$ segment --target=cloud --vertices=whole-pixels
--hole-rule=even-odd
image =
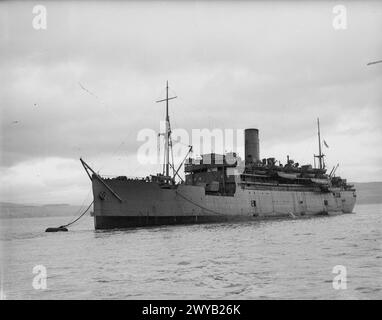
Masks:
[[[382,25],[382,5],[377,2],[347,2],[348,29],[340,31],[332,28],[333,2],[308,3],[216,2],[152,2],[136,3],[110,2],[62,3],[46,1],[48,30],[36,31],[31,25],[33,2],[0,2],[1,13],[0,46],[1,167],[7,177],[19,170],[48,162],[53,166],[59,165],[54,161],[77,161],[81,155],[98,166],[98,159],[104,159],[108,168],[119,168],[126,174],[132,174],[140,144],[137,140],[138,132],[146,127],[159,131],[159,121],[164,118],[164,104],[155,104],[156,99],[163,98],[165,81],[170,80],[171,93],[179,97],[170,104],[172,126],[186,129],[189,133],[194,128],[234,128],[259,127],[262,155],[284,158],[288,153],[300,162],[312,162],[312,154],[316,149],[316,117],[320,117],[325,138],[330,141],[332,162],[340,161],[349,180],[382,179],[377,145],[381,140],[381,94],[382,74],[381,65],[366,66],[367,62],[379,59],[382,54],[382,42],[379,35]],[[111,160],[121,156],[128,161],[127,169]],[[360,152],[370,158],[370,167],[364,167]],[[50,187],[64,192],[64,187],[49,181]],[[64,171],[54,171],[58,179]],[[78,83],[94,94],[85,91]],[[15,186],[12,192],[19,194]]]

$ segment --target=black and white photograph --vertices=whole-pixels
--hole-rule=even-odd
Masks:
[[[249,317],[243,303],[255,300],[382,300],[382,1],[161,1],[31,1],[0,1],[0,300],[122,300],[128,302],[140,319],[210,316]]]

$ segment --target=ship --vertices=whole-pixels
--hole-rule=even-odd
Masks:
[[[169,111],[169,101],[177,97],[169,97],[168,82],[166,88],[166,98],[158,101],[166,103],[164,142],[164,156],[163,171],[143,178],[129,178],[125,176],[108,177],[102,176],[94,170],[81,157],[80,161],[92,183],[93,199],[93,215],[95,229],[106,229],[140,227],[163,225],[189,224],[243,221],[278,218],[294,218],[352,213],[356,202],[356,189],[347,180],[335,175],[338,164],[328,174],[322,150],[319,119],[317,119],[318,135],[318,154],[314,156],[314,164],[300,165],[288,157],[285,165],[273,158],[260,158],[259,130],[255,128],[244,129],[244,160],[235,151],[221,154],[214,153],[204,154],[198,157],[191,157],[192,145],[177,170],[170,160],[172,144]],[[184,167],[184,179],[179,173],[181,167]]]

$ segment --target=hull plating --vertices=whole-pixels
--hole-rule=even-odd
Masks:
[[[161,189],[157,183],[134,180],[105,180],[107,184],[122,200],[117,199],[98,179],[93,179],[94,211],[95,229],[121,228],[130,227],[173,224],[200,223],[249,220],[293,216],[307,216],[323,214],[342,213],[351,213],[355,204],[355,193],[351,191],[339,191],[326,193],[307,191],[291,191],[244,189],[238,187],[234,196],[206,195],[203,187],[188,185],[180,185],[175,189]]]

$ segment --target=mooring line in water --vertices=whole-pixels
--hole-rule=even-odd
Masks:
[[[60,226],[56,228],[52,227],[46,229],[45,232],[53,232],[64,231],[68,231],[67,227],[75,223],[76,222],[86,214],[93,204],[94,203],[94,199],[91,203],[83,213],[81,213],[81,215],[71,222],[65,225]]]

